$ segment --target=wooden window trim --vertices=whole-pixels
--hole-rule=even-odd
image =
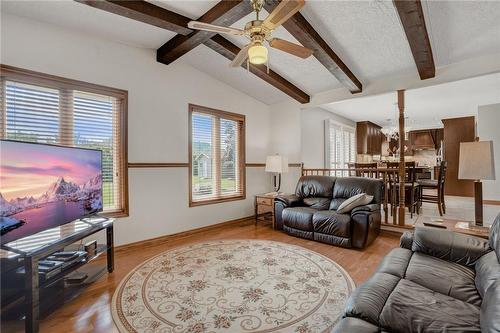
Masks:
[[[120,191],[121,205],[121,209],[114,210],[103,213],[104,216],[113,217],[129,217],[128,173],[128,91],[85,82],[33,71],[3,64],[0,64],[0,75],[3,82],[7,81],[11,81],[61,90],[76,90],[91,93],[110,96],[122,100],[120,111],[120,119],[119,123],[120,129],[120,156],[121,186]],[[3,134],[3,125],[0,134]]]
[[[189,189],[189,207],[193,207],[205,205],[221,203],[246,199],[246,153],[245,149],[246,145],[245,140],[246,137],[245,132],[246,124],[245,119],[245,115],[238,114],[211,108],[190,103],[188,106],[188,150],[189,160],[188,167]],[[242,122],[241,131],[238,140],[238,152],[237,157],[240,182],[242,191],[241,194],[211,199],[193,201],[192,178],[193,165],[192,150],[192,116],[193,112],[200,112],[216,116],[222,118],[239,122]],[[216,169],[217,174],[221,172]]]

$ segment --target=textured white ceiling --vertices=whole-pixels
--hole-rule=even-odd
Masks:
[[[308,1],[301,12],[305,17],[358,78],[361,82],[365,83],[383,77],[396,75],[415,68],[415,64],[407,41],[396,11],[391,1],[380,1]]]
[[[378,0],[356,1],[324,1],[308,0],[301,12],[332,48],[343,60],[363,84],[400,74],[417,71],[403,30],[391,1]],[[500,1],[423,1],[424,13],[437,66],[443,66],[485,55],[500,54]],[[41,0],[35,1],[1,0],[1,11],[62,26],[133,46],[156,49],[175,35],[171,32],[68,0]],[[180,59],[233,86],[267,103],[280,102],[289,98],[285,94],[261,80],[253,78],[242,69],[228,70],[228,60],[203,47],[199,47]],[[276,50],[270,50],[271,68],[306,92],[312,94],[340,87],[340,83],[313,57],[303,60]],[[147,0],[150,2],[194,19],[199,17],[216,4],[219,0],[189,0],[185,1]],[[275,36],[297,42],[284,28],[277,28]],[[254,18],[251,14],[233,25],[241,28],[245,22]],[[239,47],[245,43],[245,39],[232,38]]]
[[[170,1],[166,0],[145,0],[156,5],[193,19],[197,19],[214,6],[220,1],[217,0],[187,0],[189,1],[181,0]]]
[[[157,48],[165,42],[175,36],[175,33],[150,25],[116,15],[100,10],[69,0],[47,1],[33,1],[1,0],[1,11],[28,18],[45,22],[80,31],[111,40],[136,47],[149,48]]]
[[[423,128],[442,127],[441,119],[448,118],[477,115],[477,106],[491,104],[500,103],[500,73],[496,73],[479,77],[411,90],[407,90],[405,94],[405,111],[409,118],[413,128]],[[396,117],[396,110],[397,94],[397,92],[358,98],[346,101],[321,106],[334,113],[356,121],[371,121],[382,126],[387,124],[387,119]]]
[[[204,45],[201,45],[188,53],[179,60],[187,63],[201,71],[206,73],[219,80],[267,104],[274,104],[288,99],[287,95],[282,92],[251,73],[242,68],[231,68],[229,65],[229,60]]]
[[[445,66],[450,64],[459,62],[464,60],[481,56],[500,53],[500,1],[425,1],[423,4],[424,13],[433,51],[434,59],[437,67]]]

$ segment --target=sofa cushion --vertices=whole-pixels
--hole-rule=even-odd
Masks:
[[[337,212],[340,214],[351,212],[354,208],[367,205],[373,200],[373,196],[369,195],[365,193],[361,193],[359,194],[354,196],[347,199],[338,207]]]
[[[312,221],[314,233],[315,232],[343,237],[350,237],[350,222],[351,218],[350,215],[344,214],[338,214],[337,212],[328,210],[318,211],[314,213]]]
[[[287,226],[296,229],[307,231],[313,231],[313,227],[312,223],[313,215],[317,210],[312,208],[306,207],[293,207],[289,208],[285,208],[282,213],[283,223]]]
[[[496,280],[500,280],[500,264],[498,263],[496,253],[492,251],[487,254],[483,256],[476,262],[475,267],[476,274],[475,279],[475,284],[481,297],[483,297],[488,289]]]
[[[303,201],[304,205],[320,210],[330,209],[329,208],[331,199],[329,198],[315,197],[311,197],[307,198],[304,198]]]
[[[390,332],[480,332],[479,314],[480,308],[471,304],[431,290],[408,280],[402,279],[397,285],[380,313],[379,321],[381,326],[385,328],[390,328]]]
[[[440,259],[448,261],[452,261],[465,266],[473,267],[476,261],[485,254],[491,251],[487,240],[459,233],[451,232],[447,230],[440,230],[436,228],[424,227],[416,227],[414,233],[412,247],[412,251],[427,254]]]
[[[337,210],[340,205],[346,200],[348,199],[344,198],[334,198],[333,200],[332,198],[329,208],[331,210]]]
[[[345,309],[345,316],[350,317],[356,317],[367,321],[378,326],[379,322],[379,316],[388,298],[400,280],[401,279],[391,274],[377,272],[371,277],[353,291],[346,304]]]
[[[500,332],[500,278],[490,286],[487,291],[483,300],[480,312],[480,320],[482,332]]]
[[[383,200],[383,181],[378,179],[374,179],[361,177],[345,177],[343,178],[337,178],[333,190],[333,199],[339,198],[343,198],[347,199],[357,194],[364,193],[374,196],[373,203],[381,204]]]
[[[467,267],[453,262],[445,261],[420,253],[414,253],[408,265],[405,278],[431,290],[450,296],[465,302],[480,306],[481,302],[481,297],[476,288],[474,280],[475,274],[473,269]]]
[[[334,185],[336,178],[328,176],[302,176],[299,180],[297,184],[295,194],[301,198],[314,197],[323,197],[331,199]]]

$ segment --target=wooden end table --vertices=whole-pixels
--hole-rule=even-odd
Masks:
[[[455,232],[487,239],[489,238],[489,227],[483,227],[475,226],[473,222],[470,222],[444,218],[442,222],[437,222],[429,221],[429,222],[438,224],[439,223],[447,228],[441,228],[437,227],[429,226],[428,227],[439,229],[448,230]],[[414,226],[425,226],[423,221],[421,222],[417,222]]]
[[[255,197],[255,225],[259,221],[267,221],[271,220],[273,229],[275,229],[275,222],[274,207],[275,199],[278,195],[282,195],[284,193],[269,192],[271,193],[257,194]]]

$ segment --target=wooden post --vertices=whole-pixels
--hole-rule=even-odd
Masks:
[[[399,172],[399,201],[398,224],[401,226],[405,225],[405,156],[404,147],[405,131],[404,102],[404,98],[405,90],[397,90],[398,98],[399,120],[399,149],[400,153]]]

